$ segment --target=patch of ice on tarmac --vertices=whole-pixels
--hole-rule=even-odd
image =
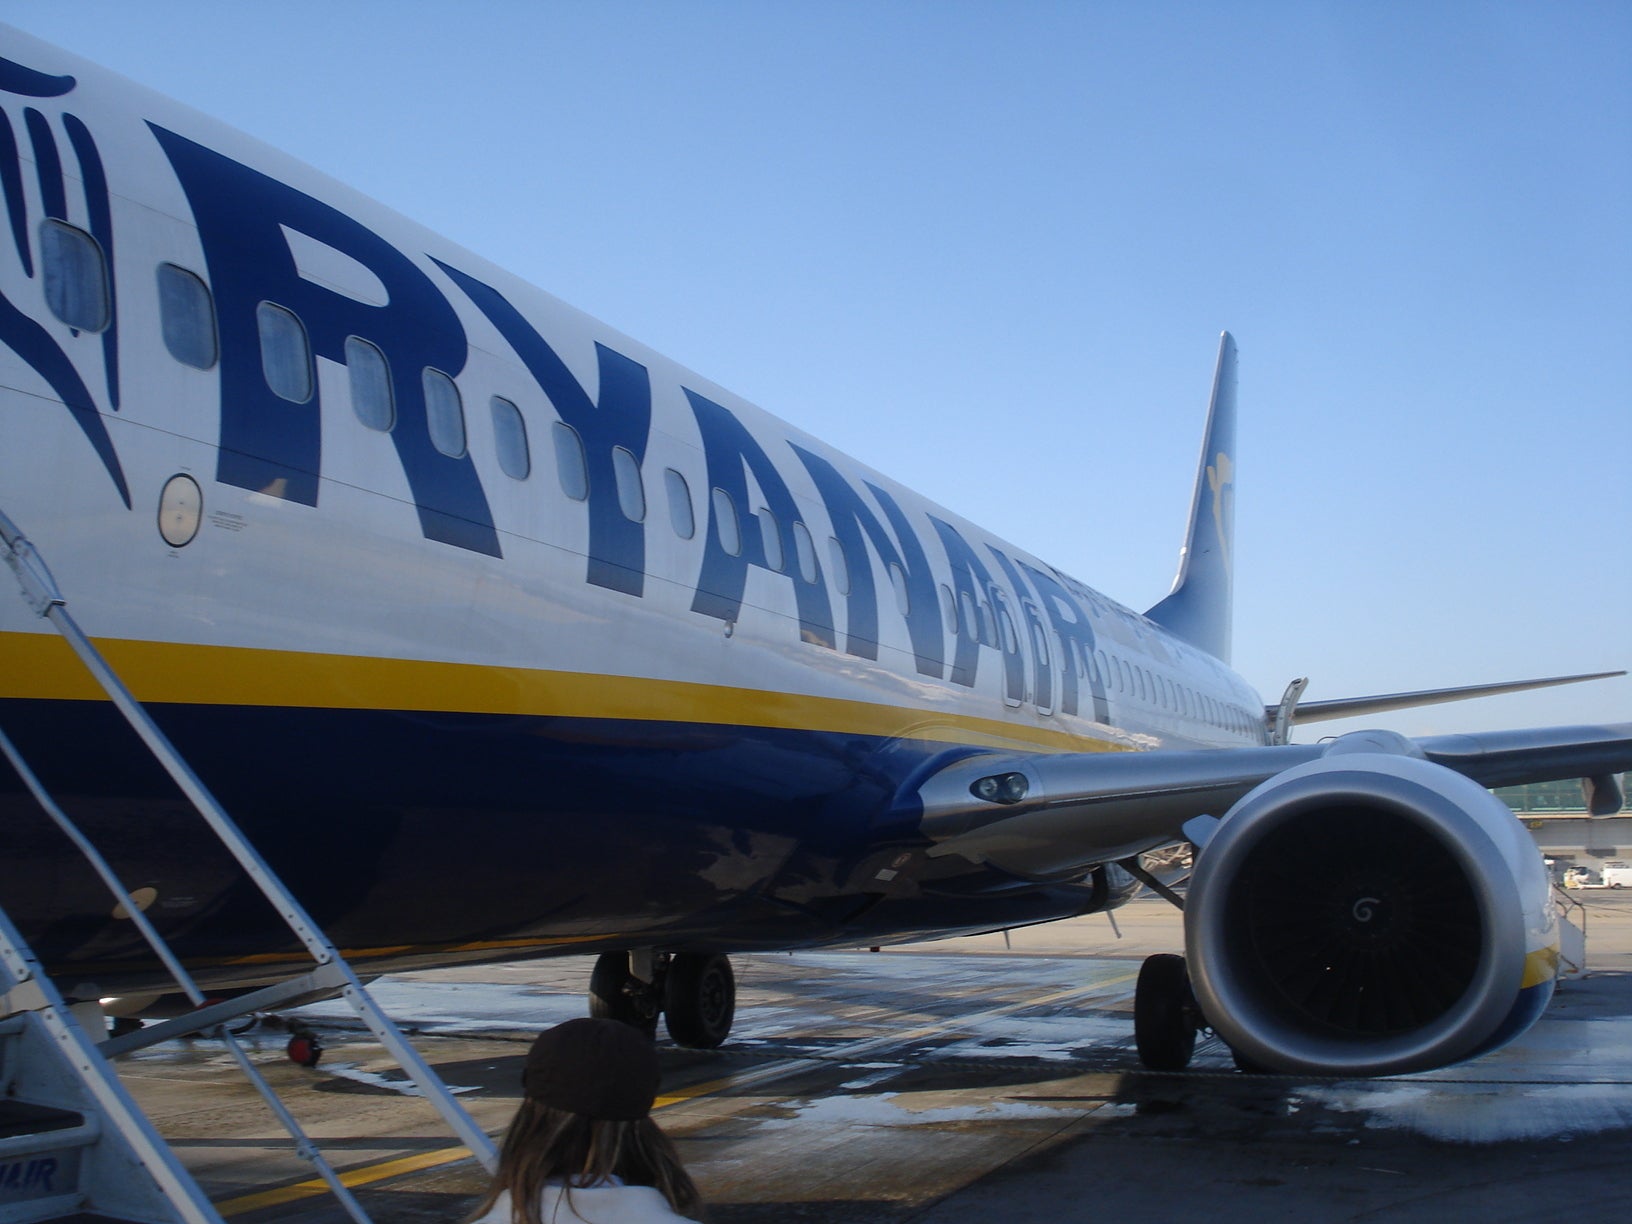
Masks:
[[[970,1121],[988,1122],[997,1120],[1058,1117],[1058,1108],[1034,1103],[1000,1100],[940,1107],[934,1103],[935,1098],[946,1099],[942,1094],[887,1093],[835,1096],[787,1104],[795,1112],[793,1117],[762,1119],[758,1125],[768,1127],[806,1126],[813,1123],[826,1126],[865,1125],[896,1127],[903,1125],[940,1125]]]
[[[341,1063],[324,1066],[323,1070],[327,1075],[395,1092],[401,1095],[418,1097],[425,1096],[422,1088],[414,1082],[395,1076],[389,1076],[364,1070],[355,1064]],[[476,1086],[459,1086],[447,1085],[448,1091],[455,1095],[477,1091]]]
[[[949,1043],[929,1053],[926,1057],[941,1058],[947,1057],[1032,1058],[1054,1061],[1071,1061],[1086,1047],[1101,1047],[1125,1044],[1131,1035],[1131,1024],[1123,1019],[1077,1015],[1032,1017],[1007,1017],[989,1027],[992,1031]]]
[[[1308,1088],[1304,1095],[1336,1111],[1368,1114],[1368,1128],[1401,1129],[1444,1141],[1474,1144],[1521,1140],[1558,1139],[1632,1127],[1632,1097],[1621,1083],[1532,1084],[1516,1094],[1513,1083],[1458,1083],[1437,1081],[1421,1083],[1404,1082]]]
[[[449,1030],[465,1033],[488,1031],[535,1031],[584,1014],[583,998],[526,986],[480,983],[422,981],[385,976],[372,983],[368,989],[384,1011],[400,1025],[426,1032]],[[353,1019],[356,1013],[343,1000],[330,1000],[298,1009],[293,1013],[310,1020]]]
[[[840,1090],[849,1093],[857,1093],[894,1078],[904,1069],[898,1064],[886,1064],[882,1069],[874,1070],[872,1074],[863,1076],[840,1084]]]

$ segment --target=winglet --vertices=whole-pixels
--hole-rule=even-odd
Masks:
[[[1172,592],[1147,612],[1147,617],[1178,637],[1226,663],[1230,661],[1232,633],[1237,348],[1231,334],[1222,333],[1206,429],[1192,503],[1188,533]]]

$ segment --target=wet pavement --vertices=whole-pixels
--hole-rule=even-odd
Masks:
[[[727,1046],[709,1053],[662,1045],[665,1080],[657,1118],[677,1140],[718,1224],[1018,1221],[1084,1218],[1110,1209],[1120,1221],[1164,1220],[1199,1211],[1218,1221],[1284,1215],[1323,1220],[1532,1219],[1550,1205],[1592,1218],[1632,1205],[1632,1166],[1623,1158],[1632,1125],[1632,893],[1587,893],[1589,977],[1563,985],[1548,1015],[1515,1045],[1455,1069],[1378,1081],[1329,1081],[1240,1075],[1219,1043],[1203,1041],[1190,1071],[1167,1076],[1140,1070],[1132,1041],[1132,984],[1144,954],[1179,949],[1179,916],[1161,901],[1138,902],[1117,914],[1120,940],[1104,916],[995,936],[886,951],[740,956],[738,1023]],[[332,1003],[304,1011],[327,1045],[318,1069],[302,1069],[280,1058],[287,1034],[265,1025],[245,1036],[288,1103],[343,1170],[377,1221],[459,1220],[482,1186],[482,1175],[349,1013]],[[216,1044],[200,1041],[165,1046],[123,1061],[123,1075],[227,1217],[252,1224],[345,1219]],[[522,1054],[538,1028],[583,1013],[588,963],[559,961],[431,972],[382,980],[376,993],[487,1129],[499,1131],[515,1106]]]

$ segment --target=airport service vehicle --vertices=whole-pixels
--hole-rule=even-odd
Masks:
[[[1632,866],[1622,863],[1609,863],[1601,870],[1601,882],[1603,886],[1616,889],[1632,885]]]
[[[1632,766],[1632,723],[1411,740],[1383,731],[1291,744],[1291,725],[1521,687],[1512,684],[1269,707],[1230,666],[1237,346],[1221,338],[1187,536],[1173,593],[1141,614],[329,178],[176,103],[23,34],[4,30],[0,80],[0,509],[37,550],[99,649],[301,902],[364,971],[543,955],[595,954],[594,1009],[705,1047],[729,1035],[734,951],[871,944],[1012,927],[1113,908],[1137,886],[1141,852],[1186,839],[1199,848],[1185,907],[1185,954],[1148,963],[1135,1005],[1140,1051],[1153,1066],[1183,1066],[1203,1025],[1258,1068],[1332,1075],[1390,1074],[1465,1059],[1522,1031],[1551,997],[1558,944],[1546,876],[1532,839],[1486,787],[1564,777],[1589,778],[1595,811],[1619,806],[1611,775]],[[293,956],[289,936],[223,855],[200,846],[191,813],[26,602],[0,598],[0,721],[50,790],[102,847],[187,966],[223,993],[276,979]],[[0,782],[0,901],[59,976],[85,998],[162,992],[159,967],[10,776]]]

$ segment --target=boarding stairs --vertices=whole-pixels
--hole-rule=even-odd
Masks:
[[[252,846],[75,622],[44,561],[7,516],[0,512],[0,555],[18,578],[25,601],[59,632],[154,756],[302,944],[314,965],[304,974],[222,1003],[207,1004],[204,994],[121,883],[110,864],[48,793],[2,729],[0,749],[36,800],[94,868],[195,1008],[184,1016],[109,1039],[99,1006],[69,1004],[0,905],[0,1224],[112,1221],[134,1224],[222,1224],[222,1218],[120,1081],[112,1059],[175,1037],[199,1033],[220,1040],[353,1221],[370,1224],[368,1215],[226,1026],[241,1017],[336,994],[345,1000],[463,1143],[490,1172],[497,1167],[497,1149],[364,987],[356,973]]]

